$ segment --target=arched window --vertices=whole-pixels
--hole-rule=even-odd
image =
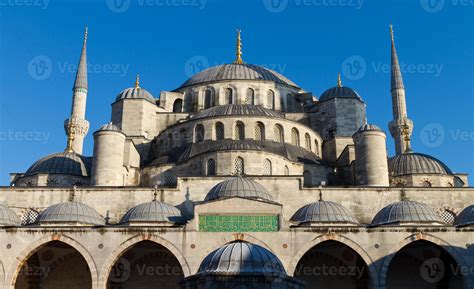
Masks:
[[[195,129],[195,142],[198,143],[204,141],[204,135],[205,131],[204,130],[204,126],[202,124],[198,124]]]
[[[233,104],[233,92],[232,88],[226,88],[225,93],[225,100],[227,103],[228,104]]]
[[[274,141],[277,142],[284,142],[283,129],[281,125],[277,124],[274,128]]]
[[[432,187],[432,184],[429,180],[425,180],[421,183],[422,187]]]
[[[315,150],[314,148],[315,154],[319,156],[320,155],[319,144],[318,140],[316,138],[314,141]]]
[[[305,135],[305,148],[309,151],[311,151],[311,139],[309,134],[307,132]]]
[[[204,109],[207,109],[212,107],[213,105],[213,100],[212,91],[209,89],[208,88],[205,92],[204,103]]]
[[[265,129],[263,124],[261,123],[257,123],[255,126],[255,140],[261,141],[265,140]]]
[[[254,101],[254,90],[252,88],[248,88],[246,92],[246,95],[245,104],[250,104],[254,105],[255,104]]]
[[[275,109],[275,94],[273,90],[268,90],[267,95],[267,105],[266,107],[270,109]]]
[[[287,165],[285,165],[284,169],[284,173],[285,175],[289,175],[289,169]]]
[[[224,138],[224,126],[221,122],[217,122],[215,126],[215,139],[218,140],[223,140]]]
[[[263,163],[263,175],[272,175],[272,165],[270,160],[269,159],[265,159]]]
[[[237,175],[243,175],[244,173],[244,162],[243,158],[239,157],[237,157],[234,162],[234,174]]]
[[[312,177],[310,172],[308,171],[304,171],[303,176],[303,180],[304,178],[303,183],[304,181],[303,185],[306,186],[311,186],[312,184]]]
[[[208,160],[206,166],[206,173],[208,176],[212,176],[216,175],[216,164],[215,160],[211,158],[211,159]]]
[[[293,128],[291,132],[291,143],[296,146],[300,146],[299,133],[297,129],[295,128]]]
[[[173,108],[173,112],[178,113],[182,112],[183,110],[183,100],[181,99],[177,99],[174,101]]]
[[[237,140],[244,140],[245,136],[244,129],[244,124],[240,122],[237,122],[234,129],[234,139]]]

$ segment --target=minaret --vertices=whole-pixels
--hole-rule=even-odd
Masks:
[[[408,118],[407,113],[405,94],[405,90],[397,54],[395,46],[393,28],[390,24],[391,46],[391,91],[392,101],[393,119],[389,124],[389,129],[391,134],[395,141],[396,156],[397,155],[410,151],[410,139],[413,129],[413,121]]]
[[[88,90],[87,73],[87,60],[86,49],[88,30],[86,26],[84,37],[83,45],[80,59],[74,85],[73,90],[73,98],[70,118],[65,120],[64,126],[66,133],[68,136],[68,142],[73,143],[68,145],[68,151],[72,152],[73,151],[82,155],[84,138],[88,131],[89,127],[89,122],[85,119],[86,103]]]

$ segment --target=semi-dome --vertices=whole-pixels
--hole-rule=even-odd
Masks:
[[[470,226],[474,225],[474,205],[471,205],[467,207],[456,217],[454,224],[456,226]]]
[[[218,199],[237,197],[253,199],[258,199],[270,201],[273,201],[273,198],[266,188],[257,182],[250,179],[238,176],[236,176],[228,179],[219,183],[212,188],[205,197],[205,201],[217,200]]]
[[[256,80],[273,82],[277,84],[290,86],[298,88],[296,84],[282,75],[274,71],[264,67],[250,64],[234,64],[227,64],[211,67],[196,74],[183,83],[178,89],[194,85],[203,84],[220,81],[233,80]]]
[[[280,260],[270,251],[258,245],[242,241],[238,241],[226,245],[212,252],[204,259],[199,268],[198,274],[212,274],[235,275],[241,275],[245,274],[254,275],[260,275],[273,276],[282,275],[286,276],[286,272]]]
[[[431,208],[425,204],[413,201],[406,200],[388,205],[378,212],[372,221],[370,226],[376,226],[406,224],[443,224],[443,222],[440,218],[438,214]]]
[[[247,104],[238,105],[234,104],[228,104],[226,105],[218,106],[203,110],[199,111],[199,112],[192,116],[192,119],[198,119],[225,116],[242,115],[259,116],[274,117],[281,118],[281,115],[276,111],[259,106]]]
[[[21,222],[18,216],[11,209],[4,205],[0,205],[0,227],[9,226],[20,226]]]
[[[118,94],[115,101],[119,101],[125,99],[144,99],[149,101],[155,103],[154,97],[153,97],[151,93],[146,90],[142,88],[138,85],[138,78],[135,87],[125,89]]]
[[[452,171],[441,161],[431,156],[424,154],[419,153],[407,152],[394,157],[389,160],[389,174],[392,176],[397,176],[413,174],[430,174],[453,175]]]
[[[121,132],[120,128],[111,122],[108,123],[103,125],[96,131],[112,131]]]
[[[343,206],[337,203],[329,201],[320,200],[320,201],[309,204],[301,208],[291,217],[290,221],[299,225],[309,224],[314,223],[320,224],[324,223],[331,224],[337,223],[344,224],[352,224],[356,225],[359,223],[355,217]]]
[[[49,155],[37,161],[29,168],[25,174],[25,176],[29,176],[37,174],[66,174],[79,176],[84,177],[88,177],[90,174],[91,162],[91,158],[83,156],[73,152],[62,152]]]
[[[330,88],[323,93],[319,98],[319,102],[321,102],[336,98],[349,98],[356,99],[360,101],[362,101],[362,99],[358,93],[354,90],[348,87],[344,86],[337,86]]]
[[[121,224],[130,223],[157,223],[164,222],[179,223],[183,221],[182,216],[180,210],[173,206],[169,204],[155,200],[141,204],[131,208],[126,213],[121,219],[119,223]]]
[[[68,224],[91,225],[105,225],[104,219],[96,210],[85,204],[78,202],[73,201],[69,201],[50,206],[40,213],[35,223],[36,224],[44,225],[53,224],[63,224],[70,225]]]

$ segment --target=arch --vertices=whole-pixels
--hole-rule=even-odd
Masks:
[[[386,288],[387,275],[390,264],[395,256],[397,252],[401,251],[405,247],[410,244],[421,240],[426,241],[435,245],[444,250],[456,261],[459,266],[468,266],[464,259],[450,244],[443,240],[434,236],[424,233],[418,233],[410,235],[404,239],[390,250],[385,256],[380,270],[379,281],[381,288]],[[463,282],[466,282],[465,278]]]
[[[284,175],[289,175],[289,169],[287,165],[285,165],[284,168]]]
[[[267,91],[267,99],[266,103],[267,105],[266,107],[270,109],[275,109],[275,92],[271,89]]]
[[[215,140],[224,140],[225,136],[224,128],[224,124],[221,122],[217,122],[214,127],[215,131]]]
[[[265,139],[265,127],[263,123],[259,122],[258,121],[255,125],[254,138],[255,140],[260,141],[264,141]]]
[[[356,252],[363,260],[367,265],[369,272],[371,288],[376,288],[376,282],[375,282],[378,278],[377,270],[372,259],[366,251],[359,245],[354,241],[346,237],[342,236],[332,233],[327,233],[329,234],[319,236],[309,242],[299,249],[294,255],[289,264],[287,268],[287,273],[292,276],[293,276],[299,262],[307,252],[308,252],[313,248],[322,243],[328,241],[336,241],[345,245]]]
[[[181,252],[174,244],[167,240],[163,238],[158,236],[154,236],[150,234],[140,234],[132,237],[123,242],[108,256],[103,265],[100,272],[100,278],[98,282],[98,289],[106,289],[108,278],[111,270],[114,265],[125,252],[129,249],[135,245],[143,241],[150,241],[158,244],[169,250],[174,256],[178,261],[184,273],[185,277],[190,276],[191,272],[189,265]]]
[[[255,93],[254,89],[250,88],[247,88],[246,93],[245,100],[245,104],[249,104],[254,105],[255,103]]]
[[[320,156],[319,142],[317,138],[315,138],[314,141],[314,148],[315,146],[314,150],[316,155],[319,156]]]
[[[199,143],[204,141],[204,136],[205,132],[204,127],[202,124],[197,124],[199,125],[196,125],[194,133],[195,135],[194,137],[195,143]]]
[[[243,158],[239,156],[234,161],[234,167],[233,174],[236,175],[243,175],[245,172],[244,160]]]
[[[267,158],[268,159],[265,159],[263,163],[263,168],[262,166],[263,170],[263,175],[268,175],[268,176],[272,175],[272,165],[271,161]]]
[[[205,90],[204,97],[204,109],[206,109],[210,108],[214,106],[214,99],[212,91],[209,88]]]
[[[183,100],[181,99],[176,99],[173,104],[173,112],[175,113],[179,113],[183,112]]]
[[[206,175],[211,176],[217,175],[216,174],[216,161],[213,159],[211,158],[207,161],[206,166]]]
[[[284,142],[284,137],[283,128],[280,124],[276,124],[274,127],[274,141],[277,142]]]
[[[244,140],[245,138],[245,125],[240,121],[236,123],[234,129],[234,139],[237,140]]]
[[[41,238],[31,243],[16,257],[12,266],[8,274],[5,279],[8,285],[4,288],[14,289],[17,278],[24,263],[27,260],[36,253],[49,243],[54,241],[58,241],[67,245],[71,247],[82,256],[90,270],[92,284],[92,288],[97,288],[99,277],[97,267],[92,256],[86,248],[81,244],[72,238],[65,235],[59,234],[53,234]]]
[[[310,133],[305,133],[305,147],[308,151],[312,151],[311,146],[311,138],[309,134]]]
[[[292,128],[291,135],[291,144],[295,146],[300,146],[300,141],[299,132],[296,128]]]
[[[225,95],[224,93],[225,99],[225,103],[228,104],[233,104],[235,103],[234,98],[234,90],[231,88],[229,87],[225,89]]]

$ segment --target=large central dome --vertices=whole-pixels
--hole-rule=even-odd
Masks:
[[[202,71],[193,76],[181,85],[178,89],[194,85],[208,83],[217,81],[234,80],[255,80],[268,81],[283,85],[299,88],[296,84],[282,75],[272,70],[260,66],[249,64],[225,64],[212,67]]]

